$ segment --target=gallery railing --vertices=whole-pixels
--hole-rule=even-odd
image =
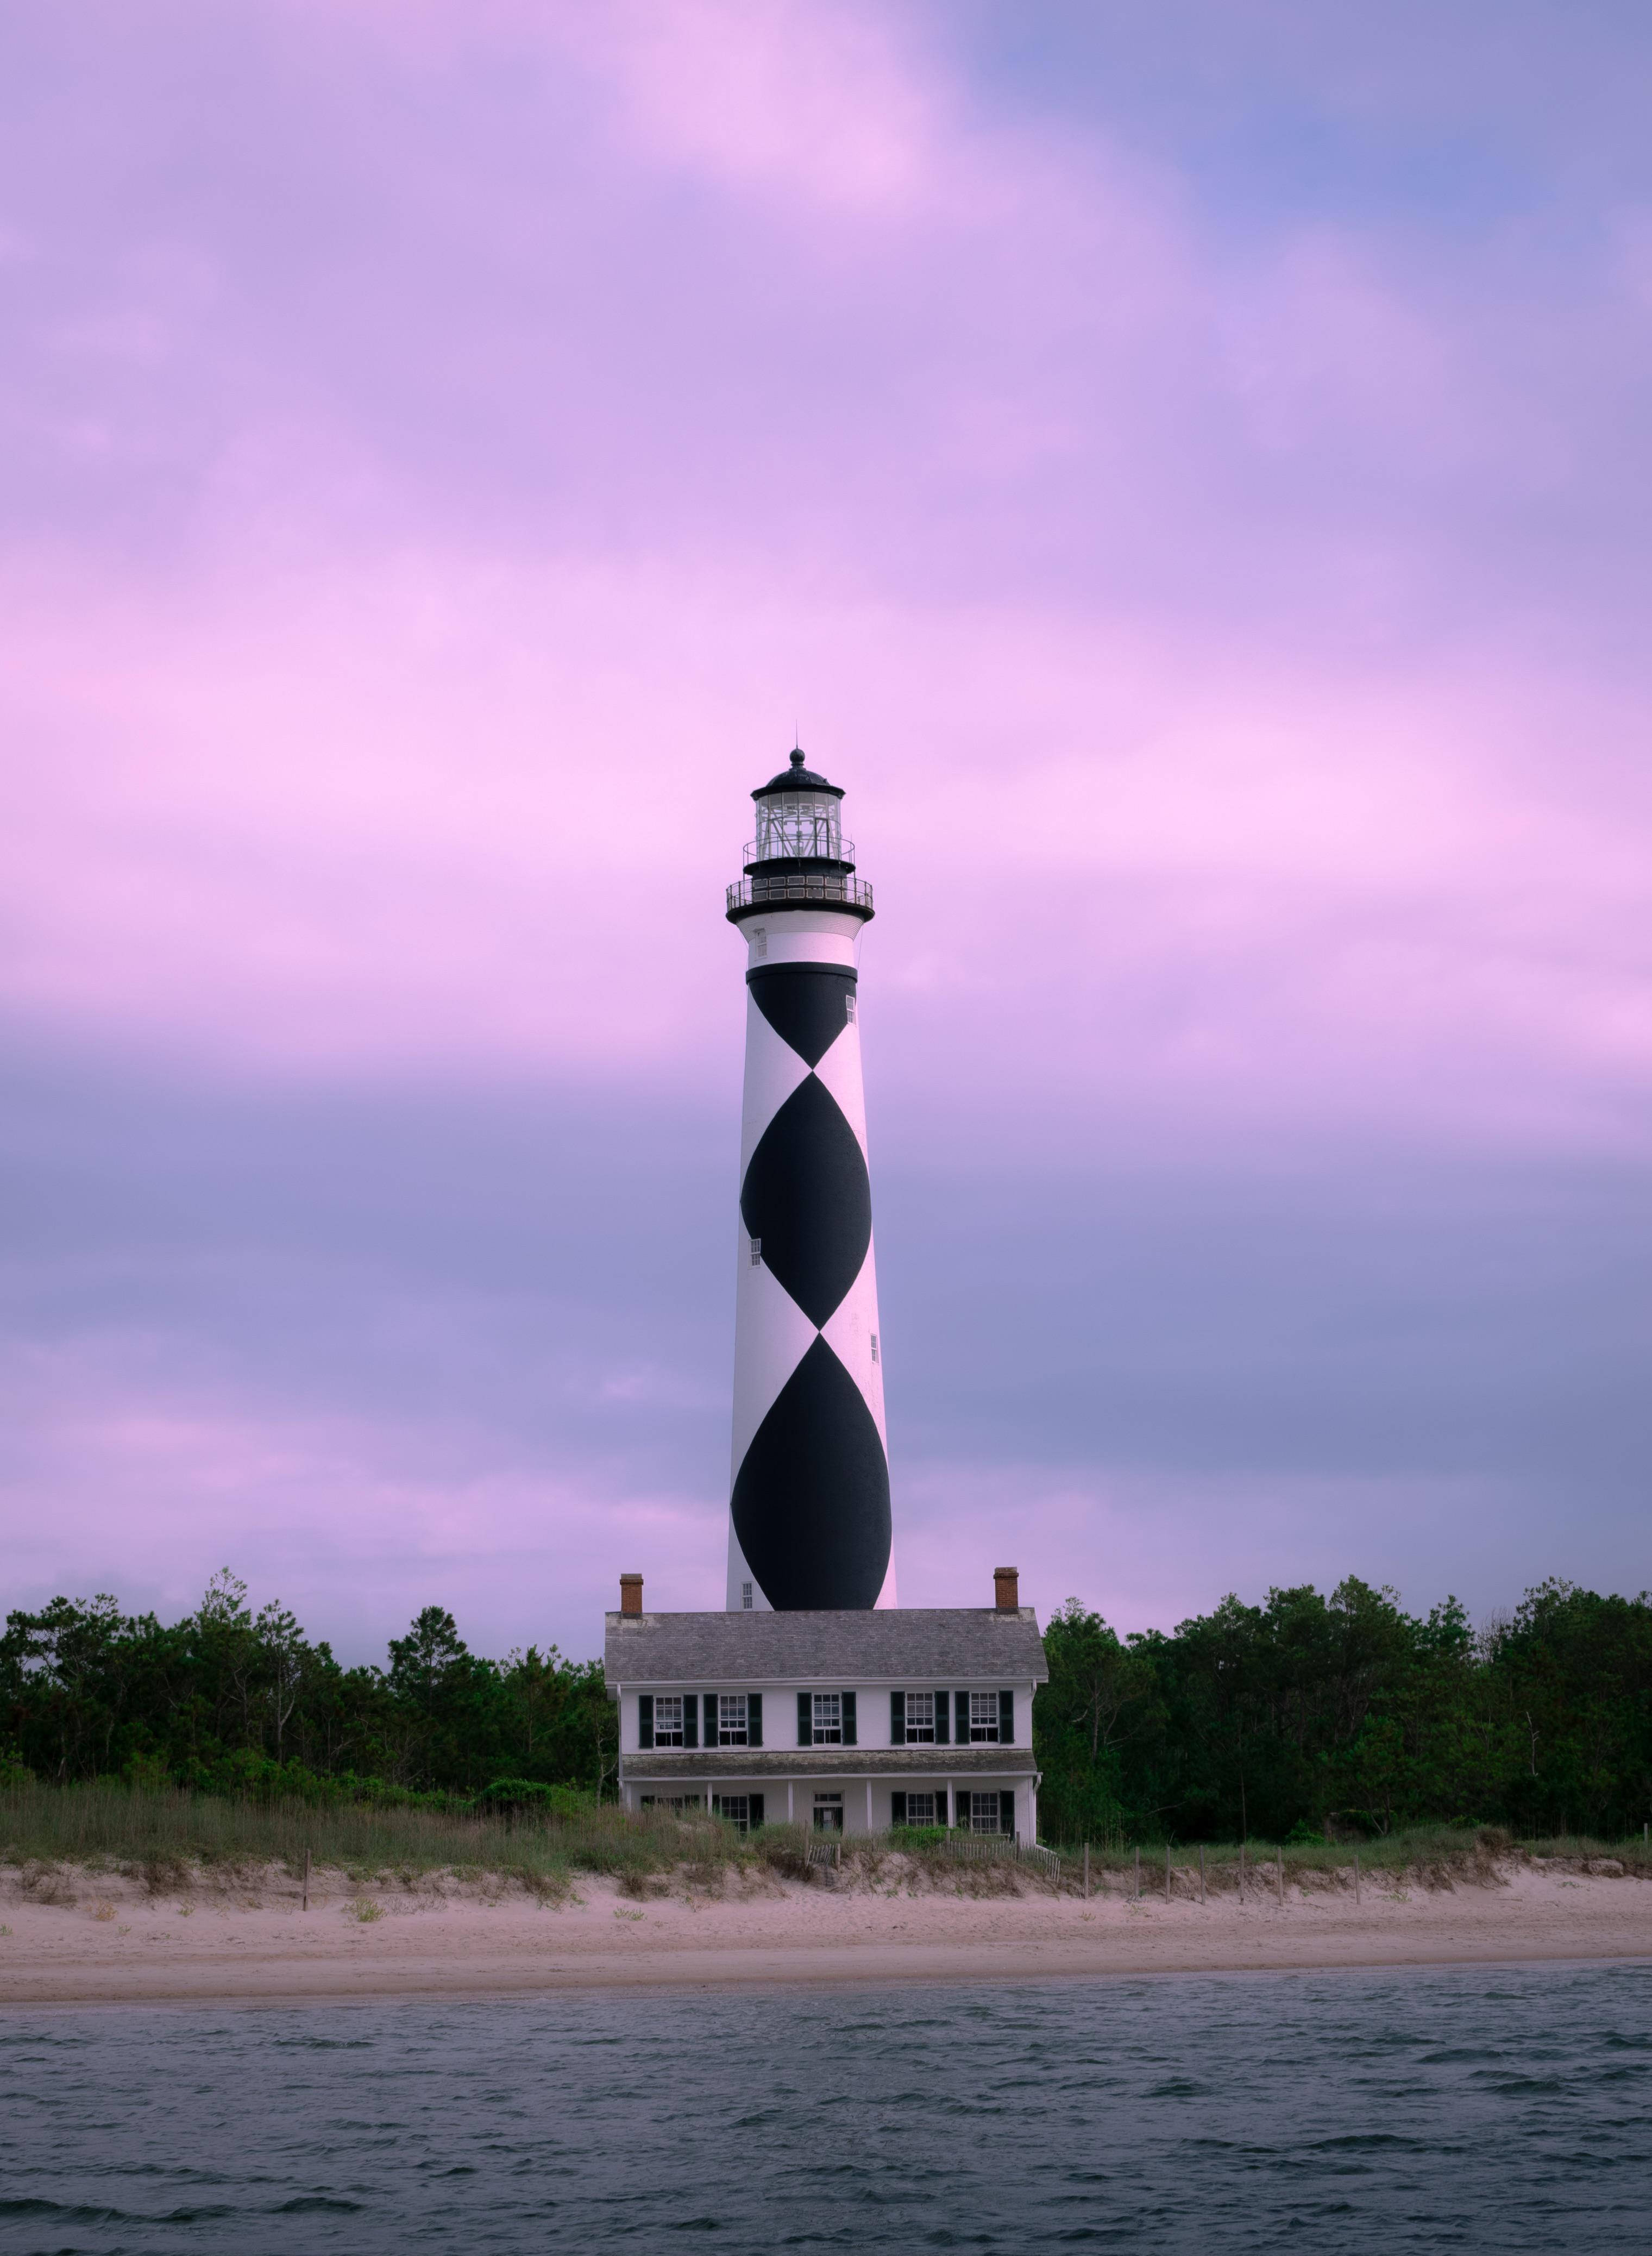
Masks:
[[[818,903],[843,906],[871,913],[874,906],[872,885],[854,876],[819,872],[753,873],[727,888],[727,906],[729,913],[749,907]]]

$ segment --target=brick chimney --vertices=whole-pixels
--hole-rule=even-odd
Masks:
[[[1012,1567],[1000,1567],[994,1569],[995,1599],[996,1609],[1012,1611],[1018,1609],[1018,1569]]]
[[[643,1613],[643,1576],[640,1573],[622,1573],[619,1579],[621,1597],[620,1610],[622,1615],[639,1616]]]

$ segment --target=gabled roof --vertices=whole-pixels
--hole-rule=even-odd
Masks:
[[[1048,1681],[1043,1647],[1033,1608],[914,1609],[607,1614],[604,1669],[608,1685],[889,1681],[946,1687],[1013,1680]]]

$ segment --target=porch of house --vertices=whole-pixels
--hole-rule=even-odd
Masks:
[[[908,1773],[898,1778],[862,1773],[717,1776],[627,1777],[622,1790],[627,1808],[709,1808],[745,1830],[767,1823],[786,1822],[834,1835],[868,1837],[900,1825],[931,1826],[1030,1840],[1037,1836],[1034,1780],[1027,1772],[984,1774],[972,1767],[970,1773]]]

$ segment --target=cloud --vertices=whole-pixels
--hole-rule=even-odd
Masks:
[[[180,1611],[226,1562],[358,1658],[374,1658],[419,1604],[451,1604],[482,1650],[549,1636],[587,1652],[619,1566],[639,1566],[666,1606],[716,1604],[728,1466],[734,1076],[720,1109],[697,1115],[666,1082],[553,1090],[482,1076],[316,1085],[34,1050],[13,1033],[0,1163],[12,1233],[0,1308],[0,1477],[14,1527],[7,1604],[109,1586],[134,1604]],[[1385,1147],[1177,1153],[1029,1166],[993,1137],[937,1146],[896,1122],[875,1176],[902,1593],[909,1604],[963,1603],[1008,1546],[1041,1605],[1081,1590],[1127,1627],[1276,1582],[1353,1571],[1398,1583],[1418,1604],[1446,1582],[1482,1611],[1550,1570],[1633,1582],[1643,1467],[1645,1168]]]
[[[1596,751],[1633,741],[1639,709],[1608,689],[1571,700],[1553,680],[1487,680],[1480,666],[1338,673],[1214,652],[1191,674],[1177,640],[1005,610],[922,614],[823,603],[803,614],[732,578],[686,588],[674,573],[503,570],[451,553],[205,588],[184,603],[81,582],[77,606],[13,579],[11,616],[25,624],[1,686],[17,743],[36,747],[11,803],[6,991],[15,1009],[261,1069],[352,1075],[444,1063],[531,1075],[676,1073],[699,1096],[735,1074],[736,965],[718,911],[751,780],[776,757],[788,689],[807,680],[884,909],[868,944],[872,1004],[895,1030],[885,1105],[934,1132],[966,1102],[1013,1143],[1091,1137],[1100,1105],[1127,1138],[1219,1108],[1234,1119],[1608,1145],[1631,1141],[1652,1058],[1644,781],[1608,790],[1541,759],[1542,739],[1587,717]],[[990,1094],[1032,1077],[1041,1089],[1038,1126]]]
[[[258,1603],[278,1597],[347,1661],[382,1660],[383,1646],[426,1604],[448,1606],[479,1651],[554,1642],[583,1658],[604,1609],[615,1604],[618,1554],[641,1557],[680,1606],[717,1604],[723,1503],[664,1491],[609,1491],[594,1467],[563,1480],[542,1461],[499,1463],[496,1447],[478,1453],[475,1436],[426,1420],[375,1427],[361,1418],[320,1421],[292,1402],[234,1405],[195,1374],[180,1388],[153,1369],[122,1370],[120,1357],[67,1354],[14,1364],[6,1482],[15,1495],[53,1498],[50,1517],[26,1517],[9,1547],[8,1606],[110,1588],[128,1609],[175,1619],[193,1607],[209,1574],[228,1562],[254,1586]]]

